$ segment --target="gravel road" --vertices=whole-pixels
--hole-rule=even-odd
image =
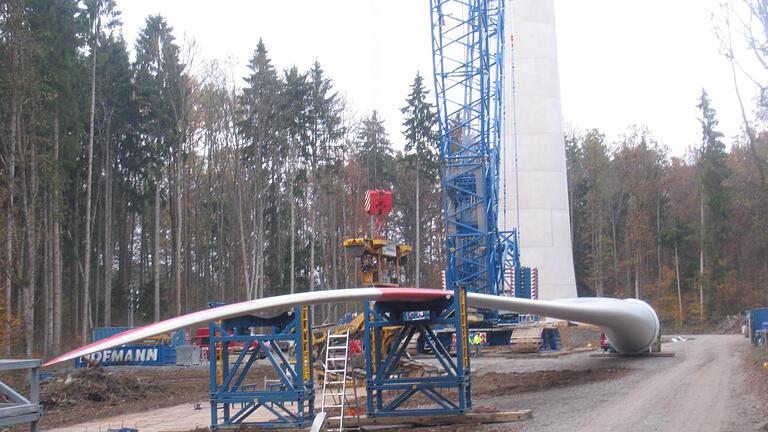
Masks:
[[[762,405],[746,381],[748,341],[739,335],[698,335],[687,341],[664,344],[664,350],[677,353],[673,358],[590,358],[587,352],[552,358],[535,357],[515,359],[487,356],[472,360],[473,373],[479,376],[485,373],[533,372],[543,370],[596,370],[612,368],[627,368],[630,372],[618,378],[585,384],[554,388],[550,390],[474,398],[475,407],[493,407],[500,410],[533,409],[533,419],[517,423],[486,427],[481,430],[518,431],[627,431],[712,432],[768,431],[767,407]],[[210,419],[207,404],[199,411],[194,410],[190,402],[179,406],[123,415],[54,430],[51,432],[77,432],[102,430],[122,424],[128,427],[136,426],[143,432],[155,432],[173,430],[189,430],[207,425]]]
[[[740,335],[699,335],[685,342],[666,343],[663,350],[677,353],[674,358],[591,358],[586,354],[577,354],[551,359],[537,359],[503,360],[496,358],[480,358],[473,362],[474,373],[513,371],[519,372],[552,369],[592,369],[619,367],[632,369],[631,373],[618,379],[540,392],[501,396],[488,400],[476,400],[475,405],[491,405],[503,410],[532,408],[534,418],[516,426],[522,431],[657,431],[681,432],[720,431],[759,431],[768,426],[764,408],[746,382],[746,352],[750,349],[747,340]]]

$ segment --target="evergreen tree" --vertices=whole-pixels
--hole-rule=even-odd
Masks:
[[[698,165],[698,174],[701,187],[700,201],[700,240],[701,256],[700,269],[701,301],[702,312],[711,318],[723,312],[719,305],[721,299],[717,298],[717,290],[724,281],[725,274],[724,261],[724,247],[728,234],[727,212],[728,200],[724,182],[731,175],[726,163],[725,145],[722,141],[723,134],[717,130],[718,122],[716,114],[706,91],[703,89],[697,107],[701,111],[702,143],[700,150]]]
[[[437,115],[434,105],[426,100],[430,92],[425,88],[422,77],[417,73],[406,101],[406,105],[400,109],[404,116],[403,133],[406,140],[405,149],[407,153],[414,161],[417,166],[417,171],[427,178],[437,178],[439,169],[438,145],[438,137],[436,128],[437,122]]]
[[[367,179],[366,189],[391,189],[394,176],[393,172],[394,152],[383,123],[379,118],[378,113],[374,110],[368,118],[363,119],[358,129],[355,155],[366,173]]]
[[[113,0],[86,0],[82,12],[82,20],[87,23],[86,36],[89,48],[90,80],[90,95],[88,133],[88,138],[86,150],[86,182],[84,246],[83,283],[83,289],[81,337],[83,341],[88,340],[90,328],[94,321],[91,297],[91,276],[93,249],[92,244],[92,227],[93,164],[95,127],[97,64],[98,51],[103,31],[114,28],[118,23],[117,18],[118,14],[115,10],[115,4]],[[98,312],[98,301],[96,301],[96,309]]]
[[[287,140],[289,155],[287,162],[286,188],[288,192],[290,219],[289,249],[290,253],[289,258],[290,266],[286,269],[289,273],[285,279],[289,279],[289,292],[292,294],[296,292],[296,275],[300,273],[300,279],[306,281],[307,276],[304,263],[296,265],[297,219],[297,201],[303,202],[306,197],[304,193],[306,186],[306,173],[305,164],[300,163],[311,156],[307,150],[308,134],[307,112],[309,92],[309,88],[305,74],[300,74],[295,66],[285,72],[285,83],[282,94],[282,105],[281,116],[285,129],[284,133]],[[300,250],[306,250],[300,246]]]
[[[422,179],[433,180],[428,191],[439,185],[435,180],[439,178],[438,138],[436,129],[437,121],[437,115],[433,105],[426,101],[428,93],[424,86],[422,77],[417,73],[406,101],[406,106],[400,109],[405,118],[403,125],[405,129],[403,131],[406,141],[405,149],[415,170],[415,219],[414,223],[415,231],[415,286],[421,286],[421,233],[422,219],[421,208],[422,196],[421,189]]]
[[[309,262],[309,286],[310,292],[314,290],[316,279],[315,273],[319,270],[316,261],[318,253],[318,238],[321,234],[317,219],[329,218],[322,201],[333,200],[330,184],[325,179],[339,172],[341,160],[339,156],[339,142],[345,132],[341,122],[341,114],[343,107],[337,93],[333,91],[331,80],[326,77],[320,63],[316,61],[308,73],[309,99],[307,110],[308,138],[307,144],[309,154],[310,192],[308,196],[310,209],[309,244],[310,255]],[[327,268],[325,257],[321,256],[320,269]],[[334,250],[338,240],[328,239],[333,245],[329,248],[320,248]]]
[[[133,71],[131,67],[126,44],[122,37],[110,34],[102,36],[101,53],[97,60],[97,86],[98,90],[97,99],[99,108],[96,118],[96,132],[100,145],[99,158],[102,162],[103,189],[104,193],[102,216],[104,279],[103,314],[103,326],[112,326],[113,308],[118,312],[125,313],[129,292],[129,267],[126,262],[121,262],[119,277],[115,281],[113,277],[114,237],[114,226],[123,226],[125,221],[114,222],[115,192],[125,193],[132,198],[130,208],[132,212],[141,210],[143,206],[137,205],[146,199],[145,190],[147,186],[147,178],[142,174],[144,158],[143,147],[139,146],[135,131],[139,115],[134,99]],[[117,295],[113,297],[113,285]],[[121,247],[127,247],[122,240]],[[113,298],[121,300],[115,302]]]
[[[283,231],[280,207],[282,193],[280,181],[280,171],[289,155],[280,134],[281,94],[283,84],[273,66],[263,41],[259,40],[255,51],[249,63],[249,75],[244,79],[246,84],[239,98],[239,111],[238,134],[243,140],[243,159],[250,167],[253,186],[253,211],[247,211],[242,207],[241,176],[237,177],[238,221],[240,228],[240,253],[245,282],[249,297],[260,297],[265,295],[266,275],[271,275],[270,281],[279,284],[283,277],[284,257],[279,254],[282,249],[279,234]],[[252,214],[254,244],[250,245],[246,242],[245,221],[248,214]]]
[[[78,91],[78,82],[85,79],[78,52],[83,42],[80,34],[82,27],[77,19],[78,5],[76,1],[49,2],[35,0],[28,3],[30,22],[32,33],[37,41],[39,62],[35,67],[41,71],[41,80],[45,94],[44,121],[40,123],[42,135],[49,138],[50,145],[44,149],[46,164],[50,167],[47,173],[51,181],[45,183],[45,204],[49,211],[48,231],[44,244],[47,251],[43,264],[47,276],[43,285],[43,314],[49,318],[44,321],[44,353],[59,352],[61,347],[63,287],[62,282],[61,209],[62,189],[72,189],[71,177],[64,170],[76,165],[74,148],[79,144],[81,95]]]
[[[182,147],[186,138],[183,127],[184,117],[186,110],[186,78],[179,57],[179,49],[172,34],[172,29],[163,17],[158,15],[148,17],[136,43],[135,80],[135,97],[140,114],[138,124],[139,139],[147,149],[148,157],[147,172],[153,183],[155,216],[154,226],[155,232],[155,245],[153,253],[155,296],[154,315],[157,320],[160,316],[160,277],[159,260],[160,214],[162,181],[163,177],[162,170],[168,167],[168,193],[172,196],[174,204],[172,223],[172,229],[174,256],[173,258],[176,314],[181,312],[180,248],[181,214],[180,210]],[[171,161],[170,165],[166,167],[166,161]]]
[[[606,279],[607,238],[606,234],[607,218],[606,211],[609,198],[609,187],[611,166],[604,134],[597,130],[591,129],[585,134],[582,147],[584,177],[586,190],[583,203],[585,214],[582,236],[579,240],[588,248],[584,257],[585,263],[589,269],[588,282],[596,296],[604,296],[604,290]]]
[[[250,74],[244,78],[246,85],[239,100],[242,120],[238,124],[240,133],[246,141],[244,149],[244,158],[253,162],[256,167],[264,166],[270,157],[283,159],[286,155],[283,149],[278,146],[278,131],[277,122],[280,111],[280,100],[281,82],[268,56],[267,50],[262,40],[259,40],[257,47],[249,63],[248,67]]]

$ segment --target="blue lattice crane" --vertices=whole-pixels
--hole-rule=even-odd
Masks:
[[[447,256],[446,285],[447,289],[464,288],[468,291],[495,295],[508,294],[530,297],[535,288],[531,289],[532,271],[520,265],[517,231],[500,231],[498,224],[499,212],[500,156],[503,150],[504,90],[505,0],[431,0],[431,15],[433,60],[438,116]],[[499,321],[494,312],[488,310],[485,314],[488,321]]]

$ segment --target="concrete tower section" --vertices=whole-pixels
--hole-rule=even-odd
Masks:
[[[577,296],[573,263],[565,150],[564,146],[555,22],[554,0],[509,0],[507,4],[506,32],[507,36],[505,57],[505,86],[506,112],[500,188],[500,229],[519,227],[521,259],[523,265],[539,268],[539,299],[573,298]]]

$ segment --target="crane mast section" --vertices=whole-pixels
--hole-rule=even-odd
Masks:
[[[431,0],[432,49],[438,118],[447,256],[446,289],[464,288],[468,291],[496,295],[504,284],[503,269],[509,259],[509,254],[512,250],[517,261],[516,244],[507,244],[504,239],[513,239],[517,236],[500,233],[498,227],[499,195],[499,165],[502,148],[504,105],[504,26],[505,2],[501,0]]]

